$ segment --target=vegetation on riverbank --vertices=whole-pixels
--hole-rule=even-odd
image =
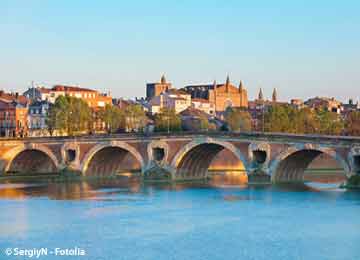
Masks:
[[[354,175],[349,178],[344,186],[345,188],[349,188],[351,189],[355,188],[360,189],[360,175]]]

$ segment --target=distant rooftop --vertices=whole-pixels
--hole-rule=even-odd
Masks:
[[[29,100],[24,96],[17,93],[6,93],[2,90],[0,90],[0,100],[1,100],[8,103],[12,102],[16,102],[22,104],[22,105],[26,105],[27,104]]]
[[[76,86],[59,85],[56,85],[52,87],[51,90],[56,91],[65,91],[82,92],[98,92],[95,90],[91,89],[83,88]]]

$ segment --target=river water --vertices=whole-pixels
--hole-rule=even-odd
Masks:
[[[173,185],[145,185],[133,179],[113,179],[99,182],[45,183],[0,183],[0,259],[36,259],[24,256],[14,257],[14,250],[48,248],[48,255],[41,255],[39,259],[180,259],[325,259],[360,259],[360,193],[333,188],[319,190],[296,186],[274,187],[270,186],[258,187],[249,187],[240,183],[217,180],[209,183]],[[78,253],[82,249],[85,256],[57,257],[51,251],[55,249],[72,249]],[[12,249],[12,255],[6,256],[4,251],[7,247]]]

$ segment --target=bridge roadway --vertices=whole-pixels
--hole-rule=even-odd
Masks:
[[[220,152],[225,149],[232,153],[242,162],[247,174],[263,174],[267,176],[274,182],[302,181],[305,169],[318,155],[324,153],[334,158],[343,168],[347,178],[360,172],[360,137],[307,135],[299,135],[272,133],[265,133],[195,132],[181,132],[179,133],[162,133],[142,134],[138,133],[107,135],[94,135],[71,137],[50,137],[15,139],[0,139],[0,172],[4,175],[14,173],[56,173],[64,170],[85,176],[96,176],[111,175],[121,171],[140,169],[145,178],[156,179],[182,180],[206,178],[211,161]]]

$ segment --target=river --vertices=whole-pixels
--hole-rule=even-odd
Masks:
[[[27,256],[14,256],[15,250],[48,248],[47,255],[41,255],[38,259],[157,259],[265,259],[339,259],[343,260],[360,259],[360,193],[334,188],[321,190],[296,186],[253,186],[219,179],[208,183],[167,185],[146,185],[133,179],[121,178],[101,181],[78,181],[63,183],[45,182],[23,183],[0,183],[0,259],[32,259]],[[69,249],[86,256],[55,257],[54,248]],[[6,250],[11,249],[10,256],[5,256]]]

